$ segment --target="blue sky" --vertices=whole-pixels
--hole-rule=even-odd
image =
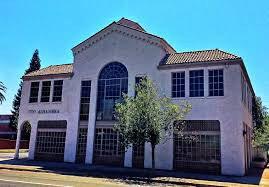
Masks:
[[[113,21],[118,21],[122,16],[140,23],[148,32],[155,34],[164,38],[178,51],[185,51],[218,48],[233,53],[242,57],[245,63],[255,91],[257,96],[261,96],[264,103],[269,107],[269,81],[267,71],[269,71],[269,0],[263,0],[256,1],[250,0],[188,0],[162,1],[138,0],[132,1],[124,0],[120,1],[100,0],[96,1],[82,0],[69,1],[63,0],[48,0],[44,1],[28,0],[20,0],[4,1],[0,1],[0,81],[3,81],[7,88],[6,97],[7,100],[0,106],[0,114],[9,113],[12,105],[13,98],[18,88],[20,78],[29,64],[29,61],[35,49],[39,49],[42,67],[54,64],[72,63],[73,57],[70,49],[74,46],[95,33]]]

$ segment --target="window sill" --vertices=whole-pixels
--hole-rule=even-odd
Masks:
[[[197,99],[222,99],[227,97],[225,96],[211,96],[197,97],[191,97],[187,96],[189,97],[173,97],[175,98],[171,97],[172,100],[182,100]]]
[[[28,102],[29,105],[38,105],[40,103],[38,102],[31,102],[33,103]]]
[[[62,104],[62,101],[58,101],[56,102],[50,102],[53,104]]]

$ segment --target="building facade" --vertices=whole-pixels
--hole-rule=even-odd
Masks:
[[[5,114],[7,115],[0,115],[0,139],[16,139],[16,131],[14,131],[14,130],[10,128],[9,123],[10,123],[10,119],[11,115]]]
[[[19,126],[15,157],[18,157],[20,130],[25,122],[29,122],[31,126],[31,135],[29,153],[30,159],[72,162],[83,162],[87,164],[99,164],[129,167],[151,168],[151,147],[149,143],[139,147],[132,146],[126,150],[120,146],[120,136],[112,129],[115,122],[114,104],[119,101],[123,93],[134,96],[134,88],[142,76],[146,76],[153,80],[159,88],[160,94],[171,97],[173,102],[178,104],[186,100],[192,105],[192,109],[186,117],[186,127],[184,134],[194,134],[199,141],[193,142],[187,142],[176,134],[156,147],[156,154],[155,165],[157,169],[174,170],[200,170],[230,175],[244,175],[249,167],[251,162],[252,100],[254,93],[245,67],[242,58],[217,49],[177,53],[164,39],[146,32],[138,23],[123,18],[119,21],[112,23],[94,35],[72,48],[74,59],[73,63],[47,67],[28,74],[23,77],[22,95],[19,118]]]

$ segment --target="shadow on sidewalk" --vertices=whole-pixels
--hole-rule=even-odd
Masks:
[[[152,172],[150,169],[143,169],[125,168],[113,167],[97,165],[90,165],[69,163],[51,162],[36,161],[25,159],[14,160],[15,159],[0,161],[0,168],[2,164],[7,164],[11,166],[18,166],[10,169],[25,171],[29,171],[27,169],[18,167],[21,166],[28,166],[31,172],[31,166],[38,168],[32,172],[43,172],[54,173],[64,175],[69,175],[87,177],[91,177],[111,179],[128,184],[143,185],[157,184],[164,185],[192,185],[204,187],[205,186],[211,186],[209,185],[201,185],[193,184],[184,180],[185,179],[203,180],[215,182],[226,182],[233,183],[246,184],[259,185],[263,173],[263,169],[251,169],[248,175],[243,177],[225,176],[194,173],[190,173],[178,171],[177,172],[173,171],[156,170]]]

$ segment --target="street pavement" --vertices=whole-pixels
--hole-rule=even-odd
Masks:
[[[0,162],[2,160],[13,159],[14,157],[14,153],[0,153]],[[20,153],[20,158],[27,158],[28,156],[28,152],[24,153]]]
[[[97,186],[95,187],[107,186],[111,187],[128,186],[126,185],[114,182],[113,183],[108,181],[92,178],[87,177],[67,176],[59,174],[47,173],[40,172],[16,171],[4,170],[0,170],[0,186],[14,186],[18,187],[25,186],[31,186],[29,187],[36,186],[42,186],[63,187],[70,187],[77,186],[81,187],[86,186]]]

